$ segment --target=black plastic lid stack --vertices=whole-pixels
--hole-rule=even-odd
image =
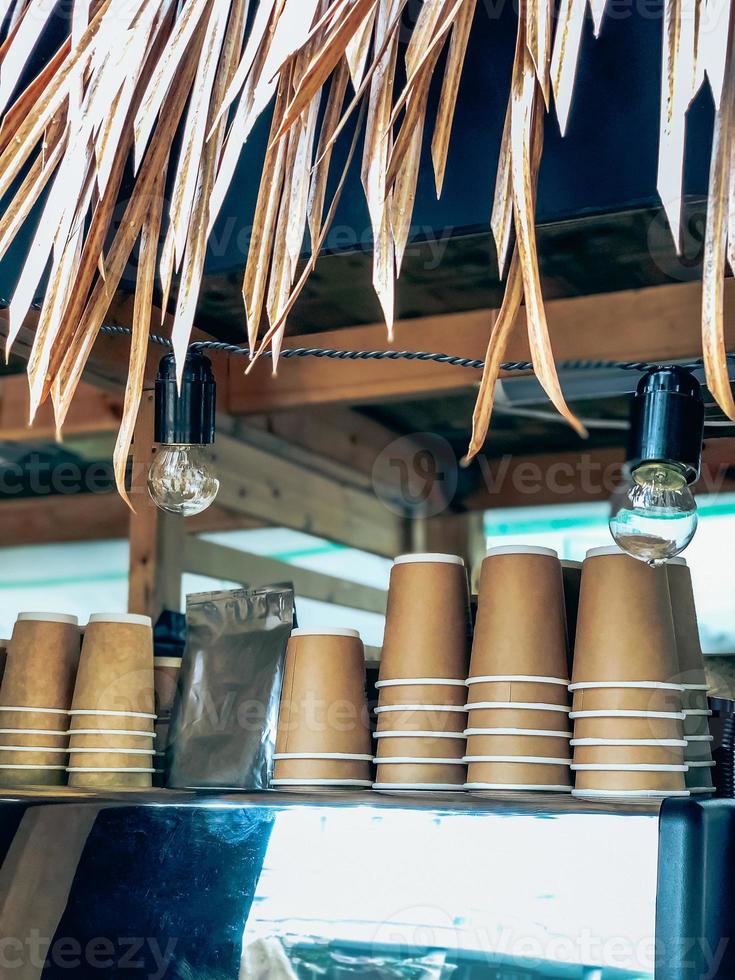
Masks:
[[[180,394],[177,389],[175,357],[173,353],[165,355],[160,361],[155,386],[155,442],[170,445],[208,445],[215,442],[216,385],[211,361],[199,351],[189,351],[186,356]]]

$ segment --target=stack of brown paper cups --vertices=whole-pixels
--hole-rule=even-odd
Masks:
[[[467,764],[469,768],[466,788],[474,790],[514,789],[571,792],[567,638],[562,570],[556,552],[546,548],[507,546],[489,550],[483,563],[468,686]]]
[[[94,614],[90,619],[85,631],[80,662],[71,711],[69,782],[71,786],[104,789],[147,788],[152,785],[154,750],[153,746],[155,714],[152,629],[150,619],[146,616],[118,614]]]
[[[575,795],[586,796],[658,797],[672,795],[687,795],[683,705],[666,568],[655,569],[624,554],[617,546],[589,551],[582,572],[572,683],[569,688],[573,693],[574,749]]]
[[[20,613],[8,646],[6,666],[0,691],[0,786],[63,785],[66,781],[68,715],[79,658],[80,635],[76,617],[53,613]]]
[[[155,727],[156,743],[154,785],[164,787],[166,772],[166,755],[168,751],[171,716],[177,692],[182,659],[178,657],[155,656],[154,661],[154,684],[156,720]]]
[[[466,694],[465,681],[469,657],[470,614],[467,578],[463,560],[459,556],[439,554],[412,554],[397,557],[391,573],[384,642],[377,688],[379,692],[376,739],[377,789],[430,790],[457,790],[463,787],[467,770],[462,758],[465,754]]]
[[[288,644],[278,722],[273,787],[319,791],[331,788],[366,788],[371,785],[370,766],[372,760],[368,710],[365,689],[364,648],[358,632],[350,629],[330,629],[318,630],[294,629]]]
[[[685,759],[689,767],[686,778],[687,787],[692,794],[702,794],[715,792],[712,774],[714,763],[711,752],[709,723],[708,686],[703,656],[700,643],[696,609],[690,571],[684,558],[675,558],[667,563],[666,568],[671,600],[679,670],[679,679],[684,688],[683,701],[685,736],[687,740]]]

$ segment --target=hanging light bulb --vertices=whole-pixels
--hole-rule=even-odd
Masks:
[[[152,462],[148,476],[148,490],[156,506],[165,511],[187,517],[201,512],[212,504],[219,489],[219,482],[206,448],[214,442],[216,387],[210,359],[196,351],[189,351],[186,356],[180,393],[177,389],[174,354],[165,355],[160,362],[155,388],[155,441],[161,445]]]
[[[704,425],[704,406],[699,382],[688,370],[678,367],[650,369],[639,383],[632,405],[627,470],[628,478],[613,496],[609,526],[614,540],[628,554],[653,566],[661,564],[682,552],[692,540],[698,521],[695,501],[689,487],[699,476]]]

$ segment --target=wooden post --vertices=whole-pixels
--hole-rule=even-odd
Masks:
[[[130,497],[136,512],[130,513],[129,534],[129,587],[128,608],[131,613],[149,615],[155,621],[164,609],[180,610],[184,519],[158,510],[149,498],[146,485],[148,468],[156,448],[153,439],[154,393],[146,390],[143,396],[137,422],[133,451],[133,468]]]
[[[485,550],[485,539],[483,527],[483,515],[481,511],[465,513],[453,513],[411,522],[411,547],[413,551],[457,554],[464,558],[473,591]]]

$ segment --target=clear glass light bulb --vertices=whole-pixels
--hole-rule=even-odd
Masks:
[[[220,484],[204,447],[197,445],[161,445],[152,462],[148,476],[148,490],[156,506],[165,511],[187,517],[202,512],[212,504],[217,495]]]
[[[628,554],[653,566],[661,565],[684,550],[693,538],[698,520],[695,501],[681,469],[675,465],[663,463],[645,463],[634,471],[630,480],[617,489],[612,499],[609,526],[614,540]]]

